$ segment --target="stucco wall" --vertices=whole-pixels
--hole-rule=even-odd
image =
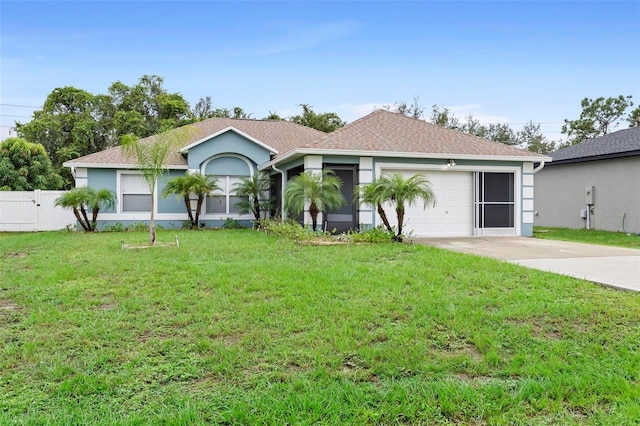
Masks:
[[[261,146],[232,131],[229,131],[214,138],[204,142],[190,149],[188,155],[189,169],[199,170],[204,162],[214,156],[227,153],[238,154],[251,160],[256,164],[261,164],[270,160],[270,151]]]
[[[623,231],[623,218],[625,232],[640,233],[640,157],[632,157],[552,166],[548,166],[535,175],[535,209],[537,213],[534,220],[535,225],[574,228],[585,228],[586,222],[580,215],[580,210],[585,208],[585,186],[594,185],[594,207],[592,219],[592,229],[613,231]]]

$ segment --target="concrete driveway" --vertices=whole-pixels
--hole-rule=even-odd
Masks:
[[[640,250],[570,242],[520,237],[475,237],[471,238],[415,238],[415,242],[455,251],[494,258],[532,268],[566,275],[621,289],[640,291]]]

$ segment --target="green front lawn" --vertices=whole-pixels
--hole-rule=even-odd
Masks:
[[[52,233],[0,235],[0,424],[434,424],[637,424],[640,420],[640,294],[612,290],[578,280],[482,258],[417,245],[401,244],[309,246],[247,230],[178,232],[181,246],[120,251],[120,242],[145,242],[146,233]],[[159,231],[159,241],[172,241],[175,232]]]
[[[535,227],[534,232],[534,237],[538,238],[547,239],[568,241],[595,244],[615,246],[630,248],[640,249],[640,236],[633,234],[627,234],[620,232],[613,232],[597,230],[539,227]]]

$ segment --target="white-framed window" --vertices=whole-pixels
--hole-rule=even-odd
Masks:
[[[243,176],[213,176],[218,179],[218,186],[222,189],[214,191],[213,195],[207,197],[206,201],[205,210],[206,214],[214,214],[237,215],[241,214],[236,204],[242,201],[242,197],[238,197],[233,190],[234,185],[242,181]]]
[[[148,186],[141,174],[129,173],[122,173],[120,176],[120,195],[119,193],[121,210],[123,212],[151,212],[151,194]]]

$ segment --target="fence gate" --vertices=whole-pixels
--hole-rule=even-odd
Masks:
[[[63,229],[70,224],[75,224],[76,220],[73,211],[54,206],[55,199],[66,192],[64,191],[48,191],[37,190],[33,191],[0,191],[0,232],[26,232],[56,230]]]

